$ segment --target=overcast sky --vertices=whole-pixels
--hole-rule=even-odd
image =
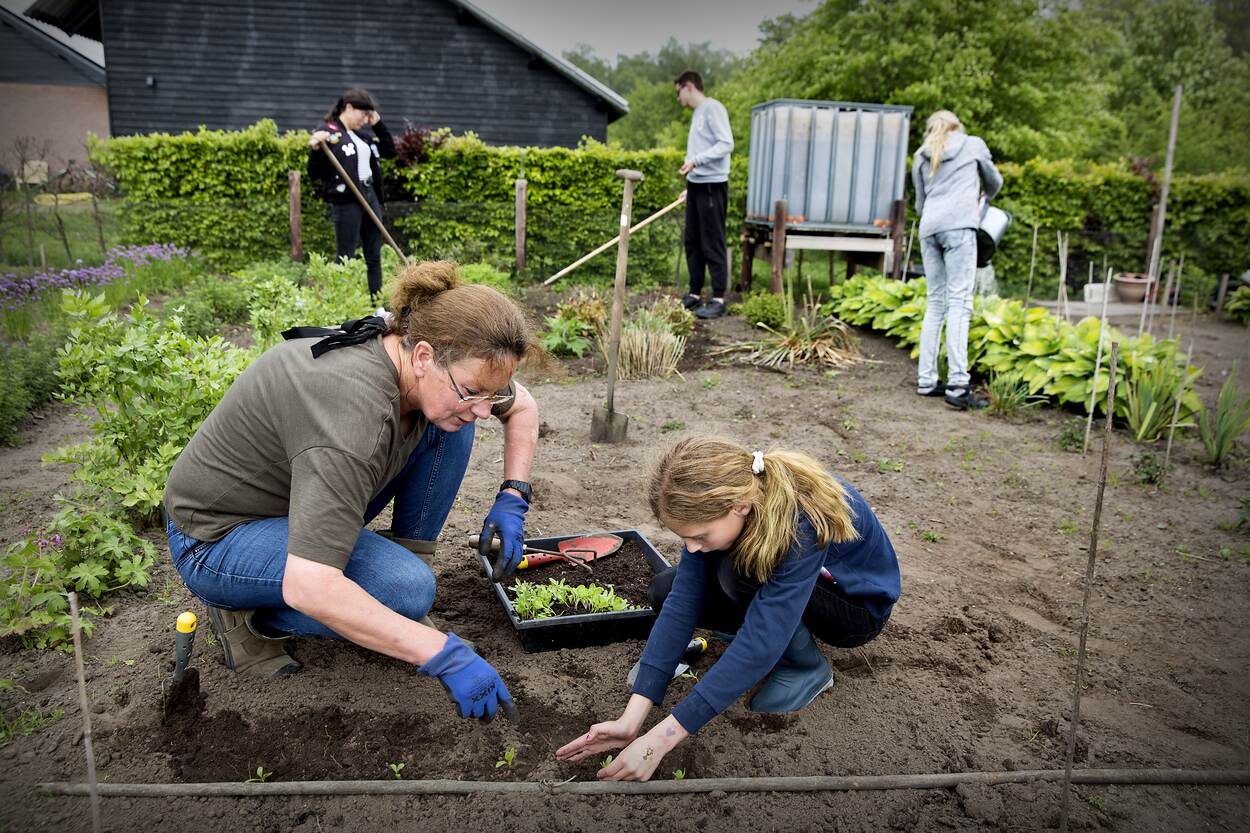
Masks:
[[[714,47],[745,53],[757,45],[760,21],[786,13],[805,15],[817,6],[816,0],[470,0],[477,6],[536,44],[558,56],[580,43],[589,44],[600,57],[613,61],[618,54],[632,54],[643,51],[654,52],[673,36],[681,43],[710,41]]]

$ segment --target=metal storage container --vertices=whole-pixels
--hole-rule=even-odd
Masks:
[[[760,104],[752,109],[746,218],[747,223],[770,224],[776,199],[787,199],[787,225],[794,230],[864,232],[885,236],[891,230],[879,223],[891,221],[894,202],[903,199],[908,139],[912,106],[781,99]]]

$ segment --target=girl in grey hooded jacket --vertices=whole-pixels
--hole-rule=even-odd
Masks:
[[[916,194],[915,207],[920,216],[921,251],[925,269],[928,303],[921,336],[917,394],[925,396],[945,395],[946,403],[961,409],[983,407],[985,402],[970,391],[968,369],[967,342],[976,264],[976,231],[980,223],[979,195],[983,189],[987,203],[1002,188],[1002,178],[993,163],[987,146],[980,138],[967,135],[957,117],[949,111],[939,109],[928,118],[925,142],[915,155],[912,172]],[[937,358],[943,322],[946,326],[948,378],[944,386],[938,378]]]

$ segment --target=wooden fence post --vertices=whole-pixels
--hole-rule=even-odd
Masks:
[[[289,219],[291,243],[291,259],[297,262],[302,261],[302,226],[301,203],[301,172],[297,170],[290,170],[288,174],[289,196]]]
[[[771,287],[772,293],[780,295],[783,291],[783,275],[785,264],[786,221],[787,201],[783,199],[775,201],[771,260],[772,266]]]
[[[518,279],[523,279],[526,271],[526,238],[527,216],[527,180],[519,177],[515,182],[515,236],[516,258],[516,271]]]
[[[1219,285],[1216,302],[1216,307],[1215,311],[1217,316],[1222,312],[1227,295],[1230,278],[1230,273],[1221,273],[1219,281]]]

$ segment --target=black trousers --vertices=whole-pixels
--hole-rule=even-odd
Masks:
[[[865,644],[876,637],[888,622],[888,617],[878,619],[860,603],[845,594],[839,586],[823,578],[818,578],[801,620],[818,639],[835,647],[852,648]],[[760,586],[758,582],[739,573],[734,567],[732,558],[727,556],[711,556],[704,594],[704,604],[698,622],[699,627],[736,634],[742,624],[749,606]],[[673,567],[656,575],[650,583],[649,598],[651,605],[658,613],[671,589],[678,567]]]
[[[335,233],[337,260],[342,261],[354,257],[357,247],[362,248],[367,270],[368,289],[371,296],[380,293],[382,285],[381,250],[383,243],[383,235],[354,198],[351,202],[330,203],[330,213]],[[366,187],[362,192],[376,215],[382,218],[382,207],[373,187]]]
[[[705,268],[710,273],[713,298],[724,298],[728,284],[728,255],[725,238],[725,226],[729,184],[723,183],[688,183],[685,219],[684,244],[690,281],[690,294],[699,295],[703,289]]]

